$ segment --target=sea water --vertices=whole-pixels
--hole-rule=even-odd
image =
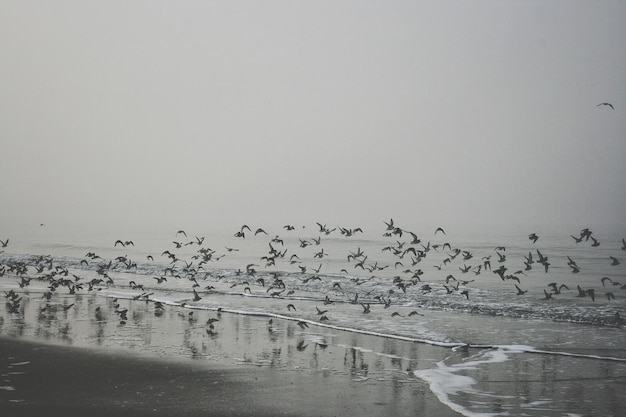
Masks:
[[[235,225],[217,230],[158,231],[90,234],[42,228],[11,232],[10,241],[0,254],[0,288],[6,293],[12,290],[22,297],[18,309],[3,309],[0,334],[71,339],[74,344],[98,344],[153,350],[156,354],[211,357],[210,343],[226,343],[204,324],[209,317],[221,316],[221,326],[230,319],[233,326],[262,328],[265,348],[286,336],[293,346],[320,349],[332,346],[400,361],[397,372],[426,382],[441,401],[462,415],[617,415],[626,405],[626,395],[620,387],[626,379],[626,333],[620,318],[625,316],[626,255],[620,230],[594,231],[591,239],[580,239],[581,229],[540,234],[536,243],[529,239],[530,231],[503,234],[439,232],[387,227],[388,221],[362,232],[318,223],[257,231],[258,225]],[[236,349],[236,340],[231,340],[227,349],[235,350],[225,360],[335,370],[342,368],[332,363],[291,363],[273,350]],[[161,328],[153,307],[157,301],[165,306],[161,314],[178,314],[182,328]],[[162,342],[168,332],[180,333],[187,340],[183,347]],[[49,302],[42,298],[54,281],[61,281]],[[89,318],[73,316],[72,303],[89,312]],[[25,307],[29,304],[49,305],[48,311]],[[270,320],[290,323],[284,328],[269,324]],[[541,256],[548,257],[548,268],[537,262]],[[355,378],[371,379],[371,375],[355,372]],[[109,320],[95,320],[100,311]],[[114,312],[126,309],[126,318]],[[393,349],[383,341],[395,340]]]

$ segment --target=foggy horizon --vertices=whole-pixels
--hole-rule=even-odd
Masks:
[[[622,228],[626,225],[626,48],[626,7],[619,1],[492,2],[406,2],[312,2],[86,2],[69,0],[51,3],[39,1],[5,2],[0,5],[0,50],[4,58],[0,71],[0,192],[2,196],[0,232],[39,225],[84,229],[97,222],[99,228],[228,228],[246,223],[273,228],[288,224],[315,226],[315,222],[354,227],[380,227],[389,219],[431,234],[437,226],[467,231],[484,227],[575,232],[581,227]]]

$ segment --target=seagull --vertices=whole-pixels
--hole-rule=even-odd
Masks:
[[[446,234],[443,228],[441,227],[439,227],[435,230],[435,234],[437,234],[437,232],[440,232],[444,234],[444,235]]]
[[[530,238],[528,239],[533,241],[533,245],[537,241],[539,237],[535,234],[537,233],[532,233],[527,237]]]
[[[612,266],[615,266],[620,264],[620,261],[616,258],[612,256],[609,256],[612,262],[611,263]]]
[[[608,106],[612,109],[614,110],[614,106],[610,103],[606,102],[604,102],[599,104],[595,107],[604,106]]]
[[[3,248],[6,247],[7,247],[9,240],[7,237],[6,241],[4,241],[0,240],[0,243]]]

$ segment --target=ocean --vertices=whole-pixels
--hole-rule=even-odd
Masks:
[[[354,381],[372,385],[391,378],[399,386],[421,380],[451,411],[468,416],[524,415],[529,416],[619,416],[626,407],[626,332],[626,254],[623,229],[592,230],[578,229],[542,233],[529,230],[513,233],[419,230],[385,219],[373,227],[327,225],[322,222],[265,227],[252,224],[227,225],[215,230],[99,231],[66,230],[45,225],[23,230],[0,231],[0,240],[7,243],[0,254],[0,287],[7,303],[0,313],[0,335],[43,339],[55,343],[136,350],[156,355],[314,371],[345,373]],[[323,353],[332,350],[344,352],[342,361]],[[220,331],[226,326],[239,328],[231,333]],[[296,352],[312,352],[312,356],[298,356]]]

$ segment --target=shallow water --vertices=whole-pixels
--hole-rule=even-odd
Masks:
[[[624,316],[626,274],[623,262],[612,266],[611,256],[626,262],[619,234],[594,235],[601,245],[594,247],[589,240],[577,243],[569,236],[579,231],[543,236],[533,244],[525,233],[504,236],[427,234],[418,245],[408,233],[387,235],[386,227],[346,236],[336,230],[327,235],[314,225],[292,230],[267,230],[268,235],[247,231],[244,239],[232,235],[241,229],[184,236],[173,231],[168,236],[148,234],[124,237],[135,245],[114,245],[117,238],[35,230],[13,237],[0,257],[3,272],[0,289],[17,293],[22,298],[15,309],[8,306],[0,315],[0,334],[41,338],[66,343],[140,350],[157,355],[174,355],[317,372],[353,373],[354,381],[369,383],[390,378],[426,381],[436,395],[454,411],[467,415],[617,415],[626,404],[626,395],[613,387],[626,380],[626,333],[615,313]],[[350,356],[363,356],[367,372],[350,362]],[[540,253],[549,258],[548,273],[536,261]],[[48,300],[42,297],[52,282],[61,282]],[[530,251],[535,261],[527,271],[523,261]],[[205,322],[219,313],[221,318],[210,330]],[[568,286],[555,295],[550,282]],[[502,266],[507,268],[503,279],[493,271]],[[568,264],[570,258],[580,268],[577,273]],[[33,278],[21,289],[22,277]],[[527,293],[517,296],[515,284]],[[155,302],[163,302],[164,308],[155,310]],[[491,271],[485,269],[485,260],[491,261]],[[325,355],[330,348],[342,354]],[[115,312],[128,309],[126,318]],[[219,331],[221,325],[236,331]],[[101,258],[86,256],[91,251]],[[577,286],[586,293],[581,298]]]

